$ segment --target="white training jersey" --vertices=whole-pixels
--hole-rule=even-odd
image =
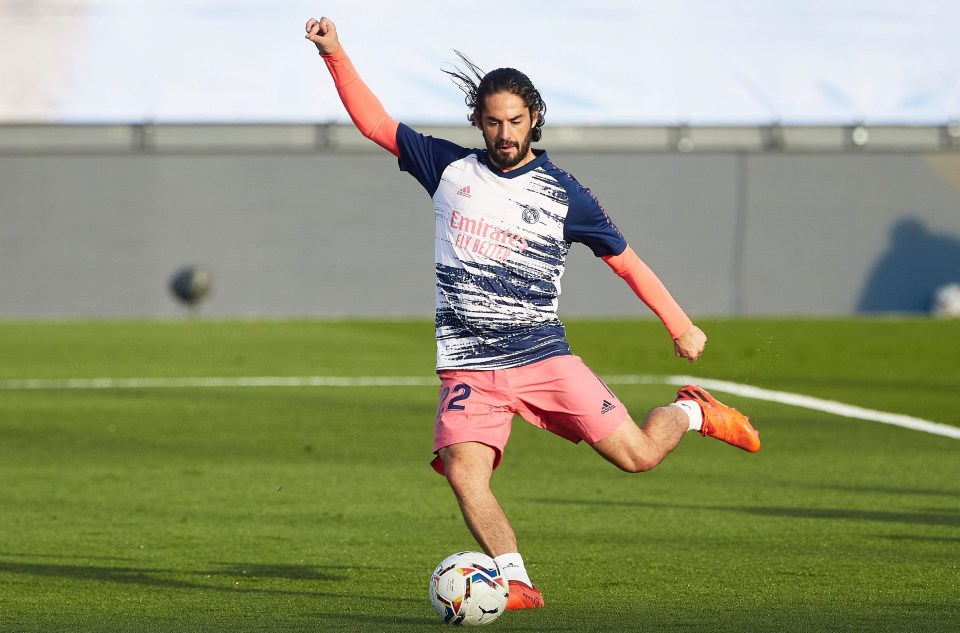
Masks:
[[[436,309],[437,369],[499,369],[525,365],[558,355],[571,354],[562,324],[557,315],[557,303],[567,252],[574,241],[587,245],[596,256],[619,255],[627,243],[591,192],[550,161],[545,152],[537,151],[535,160],[519,168],[504,173],[490,163],[485,150],[464,148],[448,141],[419,134],[401,123],[397,132],[400,168],[414,176],[432,197],[435,209]]]

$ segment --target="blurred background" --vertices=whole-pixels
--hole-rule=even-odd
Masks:
[[[542,148],[596,194],[630,242],[690,313],[701,315],[774,315],[927,314],[938,290],[960,279],[960,3],[946,0],[885,0],[742,2],[564,1],[536,4],[505,2],[269,2],[265,0],[0,0],[0,318],[165,317],[200,310],[210,316],[427,316],[433,314],[433,216],[428,196],[388,155],[355,132],[312,45],[302,38],[307,18],[330,16],[357,68],[392,116],[422,131],[472,146],[482,145],[459,91],[444,73],[461,50],[485,70],[511,65],[529,74],[549,106]],[[561,316],[650,315],[618,278],[581,246],[573,248],[564,280]],[[198,300],[178,301],[171,289],[184,286],[184,270],[201,271],[207,292]]]

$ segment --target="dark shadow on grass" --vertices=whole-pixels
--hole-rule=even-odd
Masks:
[[[272,589],[245,586],[260,579],[276,579],[319,582],[340,582],[346,580],[346,575],[326,573],[321,566],[299,565],[274,565],[229,563],[227,569],[193,572],[170,569],[154,569],[131,567],[43,563],[24,561],[0,560],[0,573],[83,581],[91,581],[138,585],[158,588],[215,591],[244,594],[286,595],[343,598],[359,598],[359,596],[315,591]],[[230,585],[213,582],[201,582],[174,578],[179,575],[208,578],[214,577],[235,579],[235,583]],[[404,601],[408,599],[392,598],[380,596],[380,600]],[[348,569],[345,567],[334,567],[334,569]]]
[[[719,506],[684,504],[671,504],[651,502],[635,502],[588,500],[550,499],[538,499],[537,502],[547,504],[672,509],[681,509],[703,511],[731,512],[759,516],[836,520],[869,521],[923,525],[938,525],[954,527],[960,526],[960,514],[953,514],[937,512],[900,512],[877,510],[865,510],[830,508],[773,507]]]
[[[913,488],[901,488],[877,486],[833,485],[823,485],[799,484],[791,483],[790,486],[801,488],[819,490],[830,490],[855,493],[859,494],[866,493],[871,493],[898,496],[938,496],[956,498],[960,498],[960,490]]]
[[[910,535],[889,535],[882,538],[893,541],[920,542],[955,544],[960,544],[960,537],[929,537]]]
[[[226,589],[221,587],[162,577],[162,574],[176,573],[172,570],[154,569],[146,569],[131,567],[109,567],[85,565],[45,563],[0,560],[0,572],[43,577],[52,577],[72,580],[109,582],[179,589]]]

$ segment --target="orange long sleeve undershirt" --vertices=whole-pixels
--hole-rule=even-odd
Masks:
[[[395,155],[399,157],[399,149],[396,138],[399,122],[388,115],[381,103],[360,77],[341,45],[335,52],[329,55],[321,55],[333,79],[339,95],[348,113],[361,134]]]
[[[623,252],[614,256],[606,256],[602,258],[618,276],[622,278],[642,301],[660,318],[674,340],[691,327],[692,322],[656,275],[637,255],[628,244]]]

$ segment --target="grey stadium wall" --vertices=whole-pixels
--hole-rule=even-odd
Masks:
[[[395,159],[344,126],[0,126],[0,318],[108,318],[171,317],[184,314],[167,289],[172,275],[184,265],[198,265],[213,273],[213,289],[201,312],[210,317],[430,317],[433,309],[433,216],[429,198],[416,181],[398,170]],[[594,192],[631,244],[692,315],[809,316],[924,312],[937,285],[960,280],[960,131],[955,128],[837,128],[546,128],[541,148]],[[583,246],[573,246],[562,282],[561,316],[651,316],[629,289]],[[472,146],[481,141],[477,130],[468,128],[419,128]]]

